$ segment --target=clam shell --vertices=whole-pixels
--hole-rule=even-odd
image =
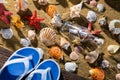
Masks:
[[[75,51],[74,51],[70,53],[70,58],[73,60],[77,60],[79,56],[78,55]]]
[[[60,46],[65,49],[68,50],[69,45],[70,47],[70,42],[68,41],[63,37],[61,37],[60,42]]]
[[[89,12],[88,10],[87,16],[88,17],[86,17],[89,22],[93,22],[96,21],[97,17],[96,13],[95,12],[90,10]]]
[[[36,35],[36,34],[34,30],[29,30],[28,33],[28,35],[27,35],[30,40],[34,40]]]
[[[66,62],[65,65],[65,70],[69,72],[75,72],[78,66],[75,62]]]
[[[112,54],[117,52],[119,50],[120,46],[118,45],[110,45],[107,47],[107,51]]]
[[[39,4],[42,5],[47,5],[48,4],[48,0],[38,0]]]
[[[102,4],[97,4],[98,13],[99,12],[103,12],[105,10],[105,6]]]
[[[107,24],[106,19],[104,16],[102,19],[101,17],[98,21],[99,25],[102,26],[106,25]]]
[[[116,76],[116,80],[120,80],[120,73],[119,73],[117,74],[116,74],[115,78]]]
[[[92,0],[91,2],[90,0],[90,5],[96,7],[97,5],[97,4],[96,0]]]
[[[20,43],[21,44],[23,45],[21,46],[27,47],[31,45],[31,40],[30,42],[29,38],[21,38]]]
[[[43,28],[40,32],[39,38],[40,36],[40,41],[46,45],[47,46],[51,46],[55,44],[56,38],[56,34],[54,30],[50,28]]]
[[[101,65],[103,69],[104,68],[108,68],[109,66],[109,61],[105,60],[103,60]]]

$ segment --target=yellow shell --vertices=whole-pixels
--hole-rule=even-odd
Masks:
[[[40,36],[40,41],[42,42],[47,46],[51,46],[55,44],[56,39],[56,35],[55,31],[51,28],[43,28],[40,32],[39,38]]]
[[[61,59],[63,57],[63,53],[61,51],[59,47],[55,46],[54,46],[49,49],[49,53],[53,58],[57,59]]]

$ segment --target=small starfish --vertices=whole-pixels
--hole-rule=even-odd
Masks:
[[[33,16],[25,16],[25,18],[29,20],[29,24],[30,26],[34,26],[35,28],[35,29],[39,30],[40,29],[39,22],[43,21],[45,19],[43,18],[38,18],[37,15],[37,11],[35,10],[33,14],[31,15]]]

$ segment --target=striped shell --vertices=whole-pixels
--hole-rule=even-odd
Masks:
[[[93,80],[104,80],[105,76],[105,75],[104,71],[100,68],[94,68],[90,70],[89,71],[89,72]]]
[[[66,62],[65,65],[65,70],[69,72],[75,72],[77,67],[79,66],[74,62]]]
[[[55,46],[54,46],[50,48],[48,52],[53,58],[58,59],[62,59],[63,58],[63,54],[59,47]]]
[[[56,34],[54,30],[50,28],[43,28],[40,32],[39,38],[40,36],[40,41],[44,43],[46,46],[50,46],[55,44],[56,36]]]
[[[47,6],[46,11],[50,17],[53,17],[55,12],[57,12],[57,10],[56,6],[52,5],[48,5],[48,8]]]

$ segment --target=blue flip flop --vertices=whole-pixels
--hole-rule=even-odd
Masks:
[[[45,60],[38,65],[35,70],[31,72],[25,80],[59,80],[60,76],[60,68],[56,61],[55,61],[51,59],[46,59],[48,60]]]
[[[37,52],[39,51],[35,48],[29,47],[26,47],[19,49],[13,53],[3,66],[0,71],[0,80],[20,80],[26,75],[32,71],[32,70],[36,68],[40,61],[42,57],[41,56],[42,53],[41,52]]]

